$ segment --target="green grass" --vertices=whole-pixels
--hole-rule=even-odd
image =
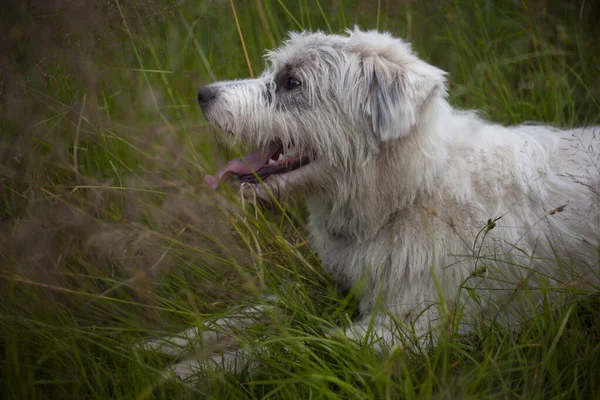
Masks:
[[[9,6],[2,27],[0,77],[0,354],[2,398],[294,398],[596,398],[600,392],[600,300],[594,294],[575,301],[576,289],[565,289],[566,306],[559,308],[549,300],[532,320],[513,333],[484,323],[470,336],[460,336],[450,329],[433,349],[395,348],[386,356],[377,355],[370,346],[326,335],[337,326],[347,326],[355,315],[355,299],[338,292],[307,243],[302,205],[287,201],[284,212],[276,207],[256,209],[243,205],[230,189],[212,193],[202,184],[204,174],[213,172],[237,151],[224,149],[218,134],[208,127],[195,101],[197,89],[215,79],[231,79],[261,72],[263,50],[277,45],[289,30],[318,29],[337,32],[354,25],[384,29],[409,39],[422,57],[450,72],[450,98],[454,106],[479,109],[491,120],[509,124],[537,120],[565,127],[600,123],[600,47],[599,8],[594,2],[572,1],[347,1],[277,0],[235,1],[235,18],[229,1],[170,2],[158,0],[132,3],[106,0],[79,7],[51,1],[31,7]],[[235,376],[217,371],[193,387],[160,376],[173,360],[167,357],[136,352],[132,346],[144,338],[173,333],[260,301],[264,293],[278,293],[284,308],[238,340],[256,350],[260,370]],[[450,314],[448,326],[459,316]]]

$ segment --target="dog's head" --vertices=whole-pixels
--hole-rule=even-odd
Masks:
[[[207,119],[217,125],[235,140],[240,140],[259,149],[245,158],[234,160],[215,177],[208,177],[207,182],[216,188],[220,180],[236,174],[243,181],[253,184],[263,183],[271,189],[292,186],[309,188],[324,181],[318,177],[328,174],[340,174],[361,166],[370,158],[376,156],[383,142],[398,140],[418,130],[419,115],[432,99],[445,96],[445,73],[419,59],[412,51],[409,45],[387,33],[365,32],[355,29],[344,36],[315,33],[292,33],[282,47],[266,54],[270,66],[259,78],[218,83],[199,89],[198,100]]]

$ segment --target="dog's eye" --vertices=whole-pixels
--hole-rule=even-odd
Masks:
[[[297,87],[301,85],[301,83],[297,78],[293,77],[289,77],[287,80],[286,85],[288,89],[292,89]]]

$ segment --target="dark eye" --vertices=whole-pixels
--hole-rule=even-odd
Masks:
[[[301,84],[301,83],[297,78],[293,77],[289,77],[286,82],[286,85],[287,89],[292,89],[300,86]]]

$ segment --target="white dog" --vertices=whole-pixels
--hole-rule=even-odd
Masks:
[[[309,213],[310,242],[335,280],[345,288],[363,287],[359,294],[361,319],[347,334],[354,337],[364,334],[374,320],[375,331],[387,345],[394,341],[390,325],[399,322],[413,327],[418,336],[438,324],[440,304],[457,306],[467,317],[492,309],[509,324],[527,317],[527,305],[542,286],[550,288],[594,282],[598,277],[600,214],[600,141],[594,128],[565,131],[538,125],[506,127],[484,121],[473,112],[455,111],[446,100],[446,73],[418,58],[408,44],[385,33],[355,30],[346,36],[294,32],[281,48],[268,53],[269,69],[257,79],[221,82],[200,89],[198,99],[207,119],[235,138],[259,149],[245,158],[233,160],[214,177],[206,177],[213,189],[223,180],[236,176],[265,198],[291,190],[305,197]]]

